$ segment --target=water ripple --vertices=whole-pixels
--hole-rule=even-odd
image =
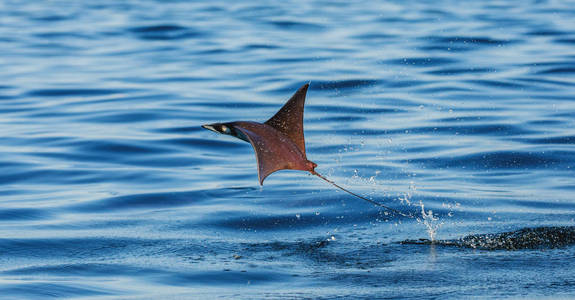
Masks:
[[[123,93],[129,93],[131,90],[109,89],[94,89],[76,88],[74,89],[41,89],[29,91],[27,94],[28,96],[49,97],[60,97],[67,96],[71,97],[84,96],[90,97],[91,96],[100,96],[116,94]]]
[[[157,25],[141,26],[130,28],[129,31],[133,32],[138,38],[145,40],[175,40],[191,38],[197,37],[201,35],[200,33],[190,29],[190,28],[172,24],[161,24]]]

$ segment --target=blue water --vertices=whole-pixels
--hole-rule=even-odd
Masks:
[[[575,3],[571,1],[394,1],[390,2],[266,1],[239,2],[121,1],[0,1],[0,299],[93,298],[152,299],[224,298],[268,299],[319,298],[502,298],[575,297]],[[255,156],[249,143],[201,129],[200,124],[239,120],[263,121],[272,116],[298,88],[310,81],[304,121],[308,158],[319,165],[317,171],[349,189],[400,210],[418,214],[418,220],[394,215],[342,192],[305,172],[281,171],[273,174],[259,187]]]

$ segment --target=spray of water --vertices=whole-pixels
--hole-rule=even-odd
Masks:
[[[417,221],[424,224],[426,227],[431,241],[434,242],[435,240],[436,235],[439,229],[439,228],[445,223],[438,218],[440,217],[435,216],[431,210],[426,211],[424,205],[422,201],[419,201],[419,206],[421,207],[421,211],[422,219],[418,218]]]
[[[432,210],[425,210],[424,203],[420,200],[418,204],[414,204],[420,207],[421,211],[421,217],[417,217],[418,223],[422,223],[426,228],[429,235],[429,239],[433,242],[436,238],[438,230],[444,223],[438,216],[434,215]],[[413,205],[411,199],[416,190],[415,182],[411,181],[409,187],[408,191],[398,198],[402,204],[406,204],[409,206]],[[450,212],[451,215],[451,209]]]
[[[412,202],[412,197],[416,190],[415,183],[411,180],[408,191],[399,196],[397,199],[404,205],[410,206],[415,205],[420,207],[421,211],[421,217],[414,214],[405,214],[397,211],[386,206],[382,206],[387,209],[384,214],[388,216],[389,210],[403,216],[407,216],[416,219],[418,223],[422,223],[426,228],[429,235],[429,239],[433,242],[435,241],[439,229],[445,223],[430,209],[426,211],[423,202],[420,200],[417,204]],[[379,187],[376,177],[382,172],[380,171],[376,171],[375,175],[371,176],[368,180],[362,180],[358,170],[354,170],[354,173],[352,177],[353,180],[360,180],[365,181],[374,187]],[[357,151],[351,146],[343,148],[343,152]],[[453,208],[450,204],[448,217],[453,216]],[[365,143],[362,139],[360,144],[362,149],[364,147]],[[364,199],[364,197],[359,197],[367,201],[372,202],[372,199]],[[392,143],[391,138],[388,143]],[[341,157],[337,160],[341,162]],[[351,140],[348,144],[352,145]],[[380,189],[378,188],[373,190],[375,191]],[[340,157],[342,151],[340,149]],[[377,205],[380,206],[379,202]],[[340,188],[342,187],[336,186]]]

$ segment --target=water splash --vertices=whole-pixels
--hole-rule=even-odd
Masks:
[[[420,199],[418,205],[421,210],[421,217],[416,219],[418,223],[423,223],[426,227],[430,240],[433,244],[437,235],[438,229],[445,223],[438,216],[434,214],[432,210],[425,210],[424,202]],[[410,181],[408,191],[398,198],[401,202],[401,203],[409,206],[413,205],[411,199],[413,195],[417,189],[414,181]],[[453,217],[453,209],[450,205],[448,217]],[[456,205],[459,206],[459,204]]]
[[[419,205],[421,209],[422,218],[417,218],[418,223],[422,223],[426,226],[430,241],[433,243],[435,240],[435,238],[439,229],[444,223],[444,222],[440,220],[440,218],[435,215],[434,215],[432,210],[425,211],[425,208],[423,203],[420,199],[419,204]]]

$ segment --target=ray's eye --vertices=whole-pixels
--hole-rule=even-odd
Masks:
[[[221,132],[226,133],[224,134],[229,134],[231,131],[229,127],[224,125],[222,125],[221,128]]]

